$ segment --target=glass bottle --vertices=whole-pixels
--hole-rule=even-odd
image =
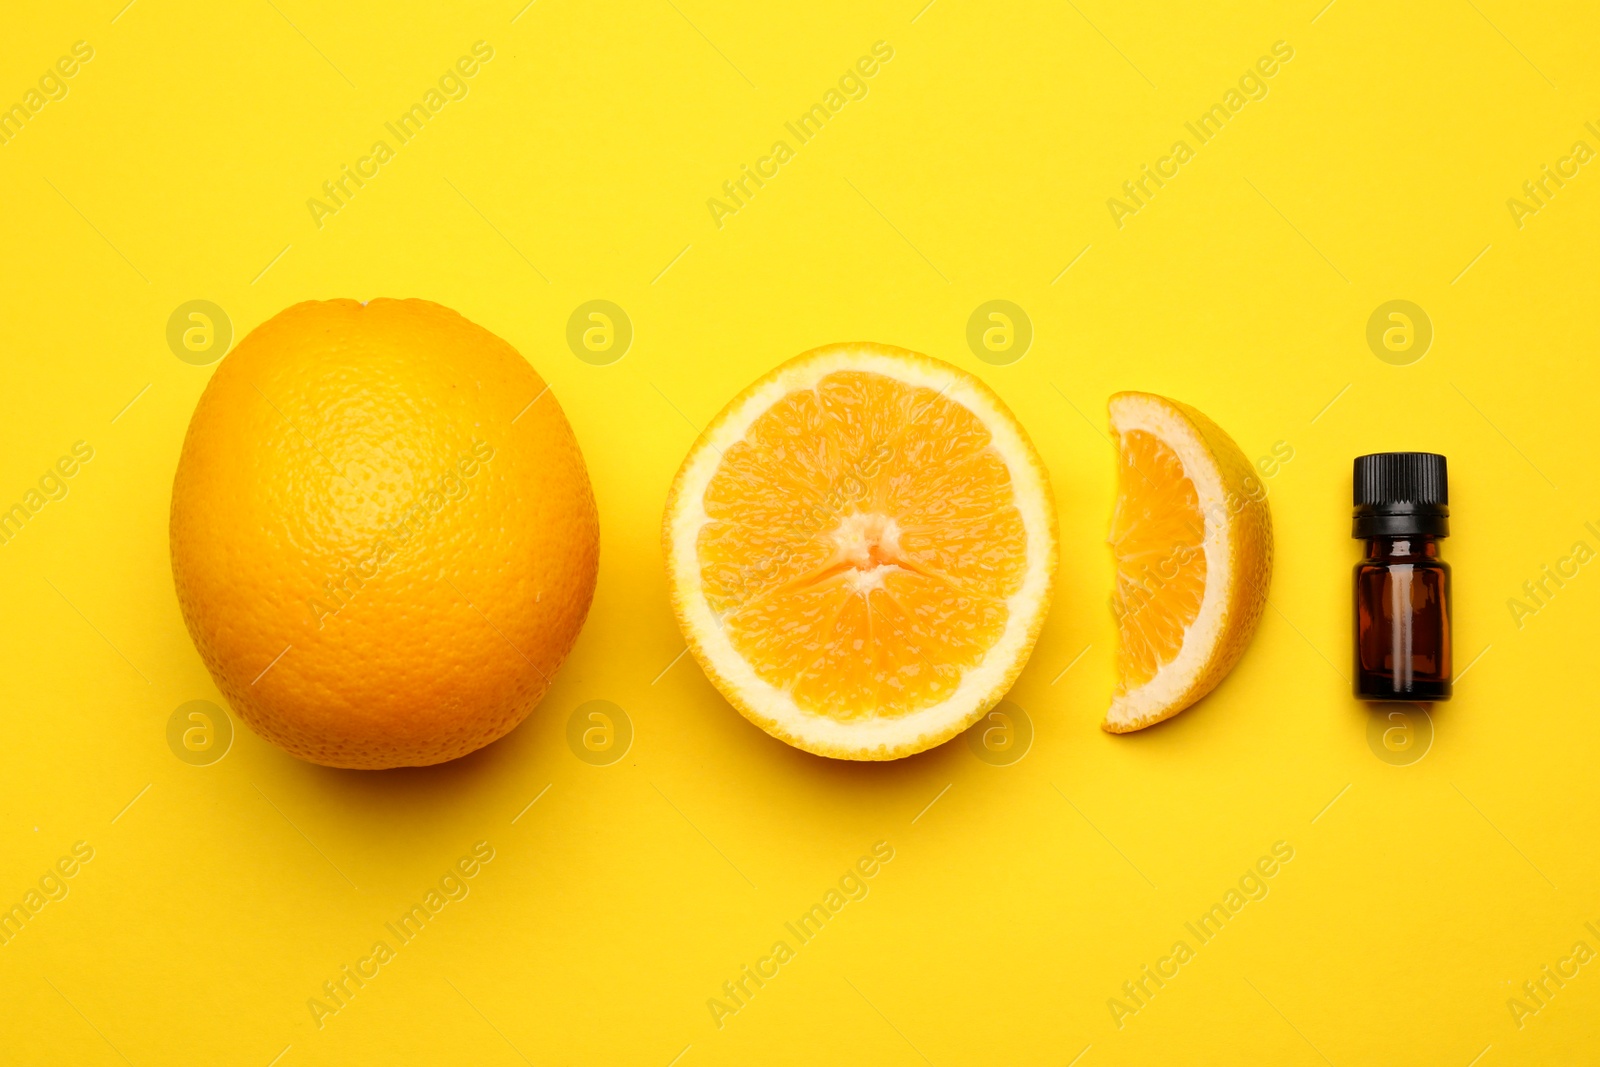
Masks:
[[[1437,454],[1409,452],[1366,455],[1354,460],[1354,537],[1365,541],[1365,556],[1354,572],[1354,694],[1363,700],[1448,701],[1452,692],[1451,615],[1451,571],[1440,555],[1440,540],[1449,535],[1446,457]]]

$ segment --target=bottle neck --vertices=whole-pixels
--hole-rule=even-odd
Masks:
[[[1436,560],[1440,558],[1439,538],[1429,535],[1404,535],[1406,536],[1368,538],[1365,542],[1367,559],[1390,563],[1409,563],[1426,560]]]

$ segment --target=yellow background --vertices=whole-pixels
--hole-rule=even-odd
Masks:
[[[1470,0],[1207,5],[1206,14],[1096,0],[1013,6],[952,0],[764,6],[693,0],[412,5],[257,0],[236,4],[10,4],[0,18],[0,103],[20,98],[79,39],[96,55],[0,154],[0,500],[9,506],[78,439],[96,456],[1,552],[0,900],[9,907],[78,839],[96,855],[0,954],[0,1061],[23,1064],[668,1063],[1521,1064],[1597,1062],[1600,964],[1590,962],[1519,1029],[1505,1001],[1600,924],[1594,653],[1600,586],[1591,564],[1518,628],[1506,603],[1600,520],[1595,438],[1596,163],[1518,228],[1505,203],[1600,123],[1599,20],[1589,5]],[[190,767],[167,748],[166,720],[186,700],[221,700],[185,634],[172,590],[165,535],[169,487],[186,421],[212,369],[182,363],[165,344],[167,316],[186,300],[214,300],[242,334],[297,300],[384,295],[436,299],[509,339],[551,383],[587,455],[603,522],[600,585],[586,630],[541,708],[502,743],[443,767],[367,775],[300,764],[241,729],[221,762]],[[1021,762],[992,767],[961,741],[888,766],[829,763],[774,742],[728,708],[683,649],[665,600],[657,527],[668,482],[697,431],[747,382],[802,349],[850,338],[923,350],[981,374],[1011,405],[1045,456],[1057,495],[1064,551],[1056,605],[1012,698],[1037,731]],[[1114,480],[1103,403],[1124,387],[1161,391],[1207,411],[1255,458],[1284,441],[1295,455],[1268,483],[1279,545],[1271,606],[1244,661],[1216,694],[1172,723],[1126,738],[1098,730],[1113,676],[1106,528]],[[1401,447],[1444,451],[1451,463],[1459,685],[1424,759],[1396,767],[1368,747],[1369,713],[1348,695],[1351,457]],[[478,840],[497,850],[470,889],[320,1030],[306,1004]],[[706,1005],[878,840],[896,850],[870,887],[720,1030]],[[344,209],[317,228],[305,204],[480,39],[496,56]],[[1105,204],[1280,39],[1295,57],[1147,206],[1118,229]],[[748,205],[717,228],[705,204],[880,39],[895,57]],[[1119,1030],[1106,1006],[1280,839],[1296,852],[1253,902]],[[599,698],[623,707],[636,733],[626,758],[603,768],[580,762],[565,742],[572,709]],[[981,364],[964,341],[971,310],[999,297],[1026,309],[1037,336],[1020,362]],[[567,316],[594,297],[626,308],[636,339],[619,363],[593,367],[566,347]],[[1392,367],[1367,348],[1368,315],[1396,297],[1425,308],[1436,336],[1421,362]]]

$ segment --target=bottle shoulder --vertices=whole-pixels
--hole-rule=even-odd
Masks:
[[[1434,555],[1384,555],[1384,557],[1373,557],[1369,556],[1355,562],[1356,571],[1384,571],[1402,566],[1418,571],[1442,571],[1446,574],[1450,573],[1450,563]]]
[[[1403,569],[1414,574],[1430,572],[1449,577],[1453,570],[1447,562],[1437,558],[1419,558],[1413,559],[1364,559],[1354,565],[1353,572],[1358,577],[1368,574],[1380,574]]]
[[[1442,557],[1441,547],[1438,540],[1433,538],[1385,538],[1381,539],[1368,539],[1365,543],[1361,561],[1357,566],[1381,569],[1402,566],[1417,570],[1430,569],[1449,573],[1450,566]]]

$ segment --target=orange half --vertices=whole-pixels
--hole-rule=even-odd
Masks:
[[[970,374],[917,353],[872,344],[843,344],[815,350],[782,365],[736,398],[704,432],[686,459],[669,498],[663,530],[673,605],[691,651],[733,705],[768,732],[809,752],[850,759],[893,759],[939,744],[974,723],[1009,689],[1030,653],[1049,604],[1057,549],[1054,508],[1044,470],[1029,440],[996,395]]]

